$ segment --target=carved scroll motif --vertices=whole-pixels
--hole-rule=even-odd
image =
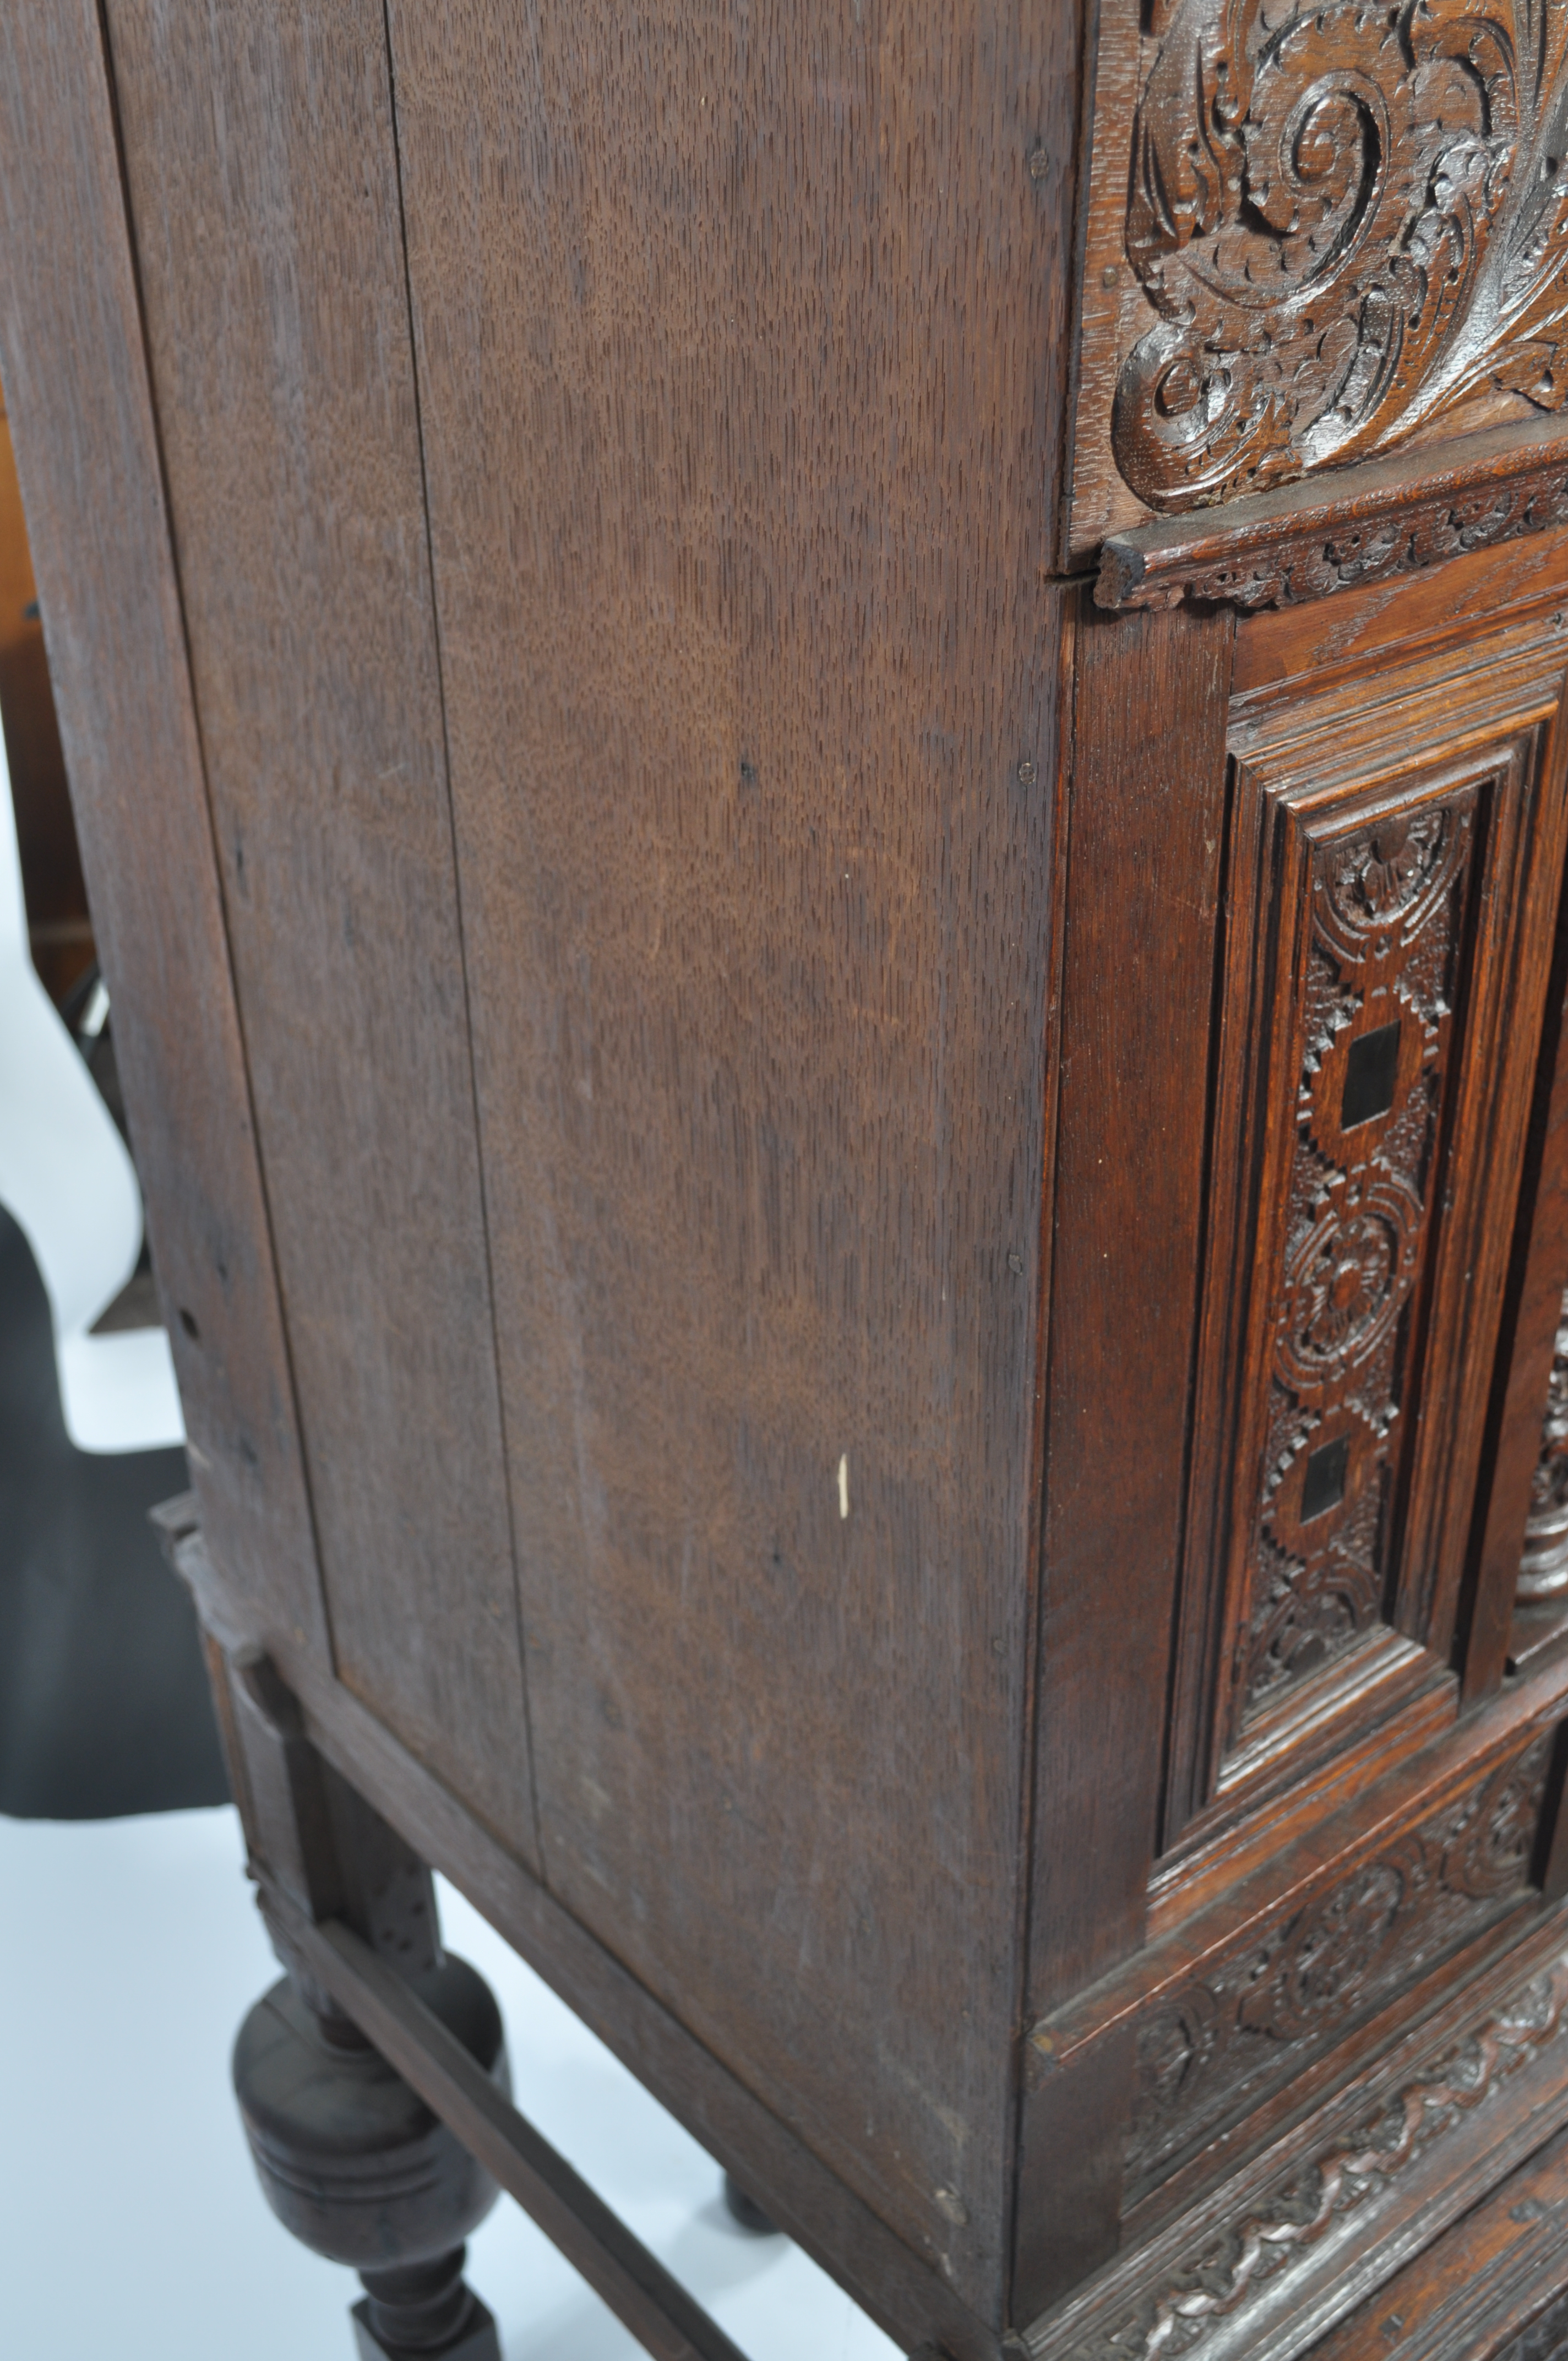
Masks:
[[[1408,1384],[1407,1313],[1426,1258],[1428,1203],[1446,1069],[1465,873],[1473,840],[1474,792],[1321,845],[1313,857],[1312,910],[1284,1261],[1277,1291],[1265,1477],[1255,1541],[1251,1610],[1243,1636],[1238,1686],[1245,1717],[1290,1682],[1342,1652],[1384,1615],[1401,1400]]]
[[[1190,2152],[1301,2070],[1305,2063],[1402,1988],[1413,1971],[1431,1967],[1505,1912],[1527,1889],[1552,1744],[1548,1732],[1492,1769],[1468,1792],[1269,1927],[1160,1995],[1141,2025],[1138,2038],[1138,2093],[1126,2158],[1129,2190],[1141,2194]]]
[[[1539,1458],[1532,1481],[1530,1504],[1517,1590],[1521,1604],[1555,1598],[1568,1592],[1568,1294],[1565,1290],[1556,1337]]]
[[[1568,9],[1550,0],[1413,0],[1385,7],[1342,0],[1305,8],[1287,0],[1177,0],[1145,80],[1135,131],[1125,251],[1157,320],[1124,359],[1111,431],[1117,467],[1138,498],[1159,511],[1211,504],[1332,465],[1389,451],[1492,389],[1554,412],[1568,400]]]
[[[1201,2346],[1212,2328],[1239,2312],[1273,2279],[1329,2233],[1335,2222],[1376,2200],[1409,2167],[1560,2034],[1568,2003],[1568,1960],[1561,1957],[1448,2050],[1435,2065],[1397,2091],[1341,2138],[1305,2163],[1244,2217],[1217,2229],[1208,2224],[1186,2261],[1117,2316],[1105,2318],[1066,2347],[1055,2341],[1049,2348],[1065,2361],[1165,2361]],[[1031,2334],[1028,2349],[1043,2357],[1045,2342]]]

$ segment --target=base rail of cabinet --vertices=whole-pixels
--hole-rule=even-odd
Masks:
[[[1374,2062],[1175,2216],[1128,2248],[1033,2324],[1023,2340],[1031,2361],[1173,2361],[1190,2353],[1203,2361],[1300,2361],[1360,2306],[1495,2192],[1568,2126],[1568,1905],[1546,1906],[1530,1935],[1377,2054]],[[1515,2290],[1516,2303],[1496,2307],[1499,2324],[1517,2330],[1538,2306]],[[1541,2301],[1552,2291],[1552,2259],[1529,2276]],[[1479,2356],[1484,2348],[1454,2345],[1452,2353]],[[1380,2323],[1403,2310],[1396,2301],[1377,2315]],[[1398,2326],[1382,2347],[1398,2354]]]
[[[284,1895],[269,1889],[265,1908],[298,1960],[464,2146],[532,2219],[655,2361],[746,2361],[734,2343],[515,2106],[417,1993],[357,1935],[340,1921],[313,1922]],[[938,2347],[926,2345],[911,2361],[945,2361]]]

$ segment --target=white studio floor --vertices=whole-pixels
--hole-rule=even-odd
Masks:
[[[228,2051],[244,2012],[279,1972],[242,1876],[238,1821],[228,1808],[99,1822],[0,1822],[0,2356],[6,2361],[352,2361],[353,2274],[308,2253],[274,2222],[256,2184],[228,2085]],[[519,2105],[756,2361],[889,2361],[897,2349],[786,2239],[751,2237],[729,2223],[712,2161],[455,1892],[441,1886],[444,1940],[485,1973],[502,2003]],[[468,2278],[497,2316],[506,2361],[639,2361],[640,2348],[517,2207],[504,2196],[470,2244]]]

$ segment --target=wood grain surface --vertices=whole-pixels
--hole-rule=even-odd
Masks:
[[[632,45],[605,5],[540,17],[468,1],[390,15],[435,566],[548,1875],[554,1889],[974,2301],[995,2305],[1009,2159],[991,2135],[1010,2088],[1029,1567],[1027,1552],[1057,604],[1039,596],[1057,435],[1072,18],[1025,9],[761,11],[663,10]]]
[[[187,1422],[192,1466],[210,1531],[268,1635],[325,1652],[326,1642],[312,1525],[224,920],[97,15],[89,0],[70,0],[58,10],[12,13],[0,25],[0,352],[99,954],[112,993],[119,1058]]]
[[[128,0],[108,11],[126,167],[220,860],[339,1674],[526,1857],[533,1857],[532,1804],[485,1233],[384,34],[378,5],[291,0],[259,16],[237,0],[171,10]]]
[[[325,1759],[473,1898],[761,2199],[898,2335],[989,2361],[1010,2329],[1039,2354],[1128,2351],[1248,2220],[1293,2256],[1204,2330],[1212,2355],[1288,2357],[1394,2268],[1374,2235],[1431,2240],[1563,2120],[1562,1926],[1563,1658],[1500,1685],[1503,1574],[1473,1584],[1470,1513],[1500,1303],[1520,1396],[1537,1389],[1545,1317],[1503,1287],[1563,859],[1559,707],[1568,586],[1562,436],[1535,427],[1342,489],[1361,543],[1346,557],[1319,489],[1139,544],[1140,597],[1182,596],[1247,543],[1261,598],[1305,531],[1335,598],[1237,621],[1233,605],[1106,609],[1057,566],[1074,302],[1106,347],[1078,386],[1108,416],[1128,284],[1071,284],[1080,79],[1077,10],[830,0],[820,9],[398,0],[74,0],[0,30],[0,343],[79,806],[203,1499],[177,1551],[226,1651],[265,1645]],[[1431,849],[1464,840],[1421,1005],[1431,1135],[1409,1123],[1406,1198],[1430,1224],[1375,1413],[1401,1523],[1348,1647],[1249,1690],[1240,1528],[1311,1439],[1243,1403],[1295,1349],[1263,1298],[1324,1212],[1288,1194],[1304,1123],[1343,1181],[1418,1103],[1409,1058],[1368,1115],[1319,1077],[1415,983],[1370,949],[1306,1053],[1308,900],[1369,863],[1397,902]],[[1490,2043],[1488,2115],[1449,2092],[1406,2160],[1297,2239],[1290,2179]],[[1136,64],[1124,10],[1099,93],[1091,239],[1105,229]],[[1541,1093],[1529,1202],[1551,1212],[1558,1154]],[[1284,886],[1247,848],[1277,823],[1299,829]],[[1464,1645],[1479,1710],[1456,1721]]]
[[[1312,2361],[1450,2361],[1462,2353],[1467,2361],[1511,2361],[1518,2322],[1559,2299],[1568,2280],[1568,2135],[1559,2135],[1501,2182],[1486,2200],[1420,2254],[1312,2349]],[[1562,2345],[1552,2336],[1524,2346],[1533,2361],[1548,2361]]]
[[[1568,917],[1560,912],[1555,956],[1504,1320],[1502,1345],[1487,1432],[1487,1483],[1476,1567],[1465,1610],[1465,1684],[1468,1696],[1484,1696],[1499,1686],[1507,1667],[1532,1485],[1541,1453],[1543,1419],[1568,1276],[1568,1059],[1564,1044],[1564,996],[1568,987]],[[1561,1614],[1561,1599],[1550,1603]]]
[[[1164,1719],[1147,1702],[1164,1694],[1181,1532],[1191,1348],[1197,1319],[1210,1014],[1226,785],[1223,732],[1234,623],[1226,613],[1156,615],[1110,630],[1080,590],[1064,664],[1072,728],[1063,741],[1059,862],[1064,950],[1050,1039],[1055,1157],[1046,1203],[1049,1289],[1042,1591],[1027,2009],[1039,2015],[1140,1941],[1157,1830]],[[1023,2320],[1114,2249],[1121,2191],[1121,2124],[1132,2098],[1131,2044],[1102,2052],[1091,2085],[1058,2083],[1028,2055],[1013,2305]]]
[[[1238,616],[1234,682],[1236,696],[1301,679],[1310,674],[1321,686],[1341,668],[1354,670],[1373,655],[1418,641],[1432,653],[1507,614],[1541,609],[1562,610],[1568,589],[1568,532],[1557,531],[1511,544],[1480,547],[1417,575],[1391,575],[1302,608],[1263,609]]]

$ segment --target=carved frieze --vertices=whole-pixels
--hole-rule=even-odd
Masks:
[[[1030,2353],[1061,2361],[1165,2361],[1202,2347],[1215,2326],[1239,2314],[1268,2286],[1351,2215],[1376,2202],[1437,2142],[1445,2139],[1539,2053],[1561,2037],[1568,1995],[1568,1960],[1560,1957],[1487,2014],[1424,2070],[1398,2086],[1343,2135],[1308,2157],[1235,2219],[1217,2228],[1206,2223],[1187,2256],[1168,2266],[1141,2294],[1113,2306],[1095,2306],[1094,2323],[1063,2334],[1047,2318],[1026,2339]]]
[[[1096,603],[1111,609],[1169,607],[1188,598],[1251,609],[1293,605],[1378,582],[1568,525],[1568,431],[1535,425],[1470,435],[1442,449],[1440,465],[1416,466],[1411,458],[1371,465],[1337,482],[1333,477],[1113,534],[1102,547]]]
[[[1568,1294],[1565,1290],[1557,1334],[1542,1425],[1541,1450],[1534,1474],[1517,1593],[1520,1603],[1534,1603],[1568,1594]]]
[[[1552,1736],[1546,1732],[1493,1768],[1463,1795],[1327,1885],[1270,1927],[1158,1997],[1150,2006],[1138,2034],[1138,2092],[1127,2154],[1128,2186],[1136,2194],[1151,2186],[1184,2157],[1288,2081],[1357,2021],[1505,1912],[1527,1888],[1549,1761]]]
[[[1124,248],[1155,320],[1123,359],[1115,387],[1112,443],[1123,477],[1154,510],[1197,506],[1393,447],[1445,419],[1483,389],[1506,390],[1554,412],[1568,399],[1568,351],[1560,352],[1568,292],[1568,180],[1563,80],[1568,10],[1542,0],[1416,0],[1381,8],[1349,0],[1298,7],[1272,0],[1185,0],[1169,13],[1147,68],[1135,124]]]
[[[1420,449],[1440,466],[1449,439],[1514,420],[1555,418],[1568,401],[1568,8],[1559,0],[1157,0],[1142,13],[1114,5],[1103,12],[1089,195],[1069,554],[1076,560],[1143,519],[1212,510],[1358,463]],[[1318,596],[1343,586],[1332,550],[1297,566],[1285,596]],[[1540,529],[1552,503],[1521,497],[1503,532]]]

